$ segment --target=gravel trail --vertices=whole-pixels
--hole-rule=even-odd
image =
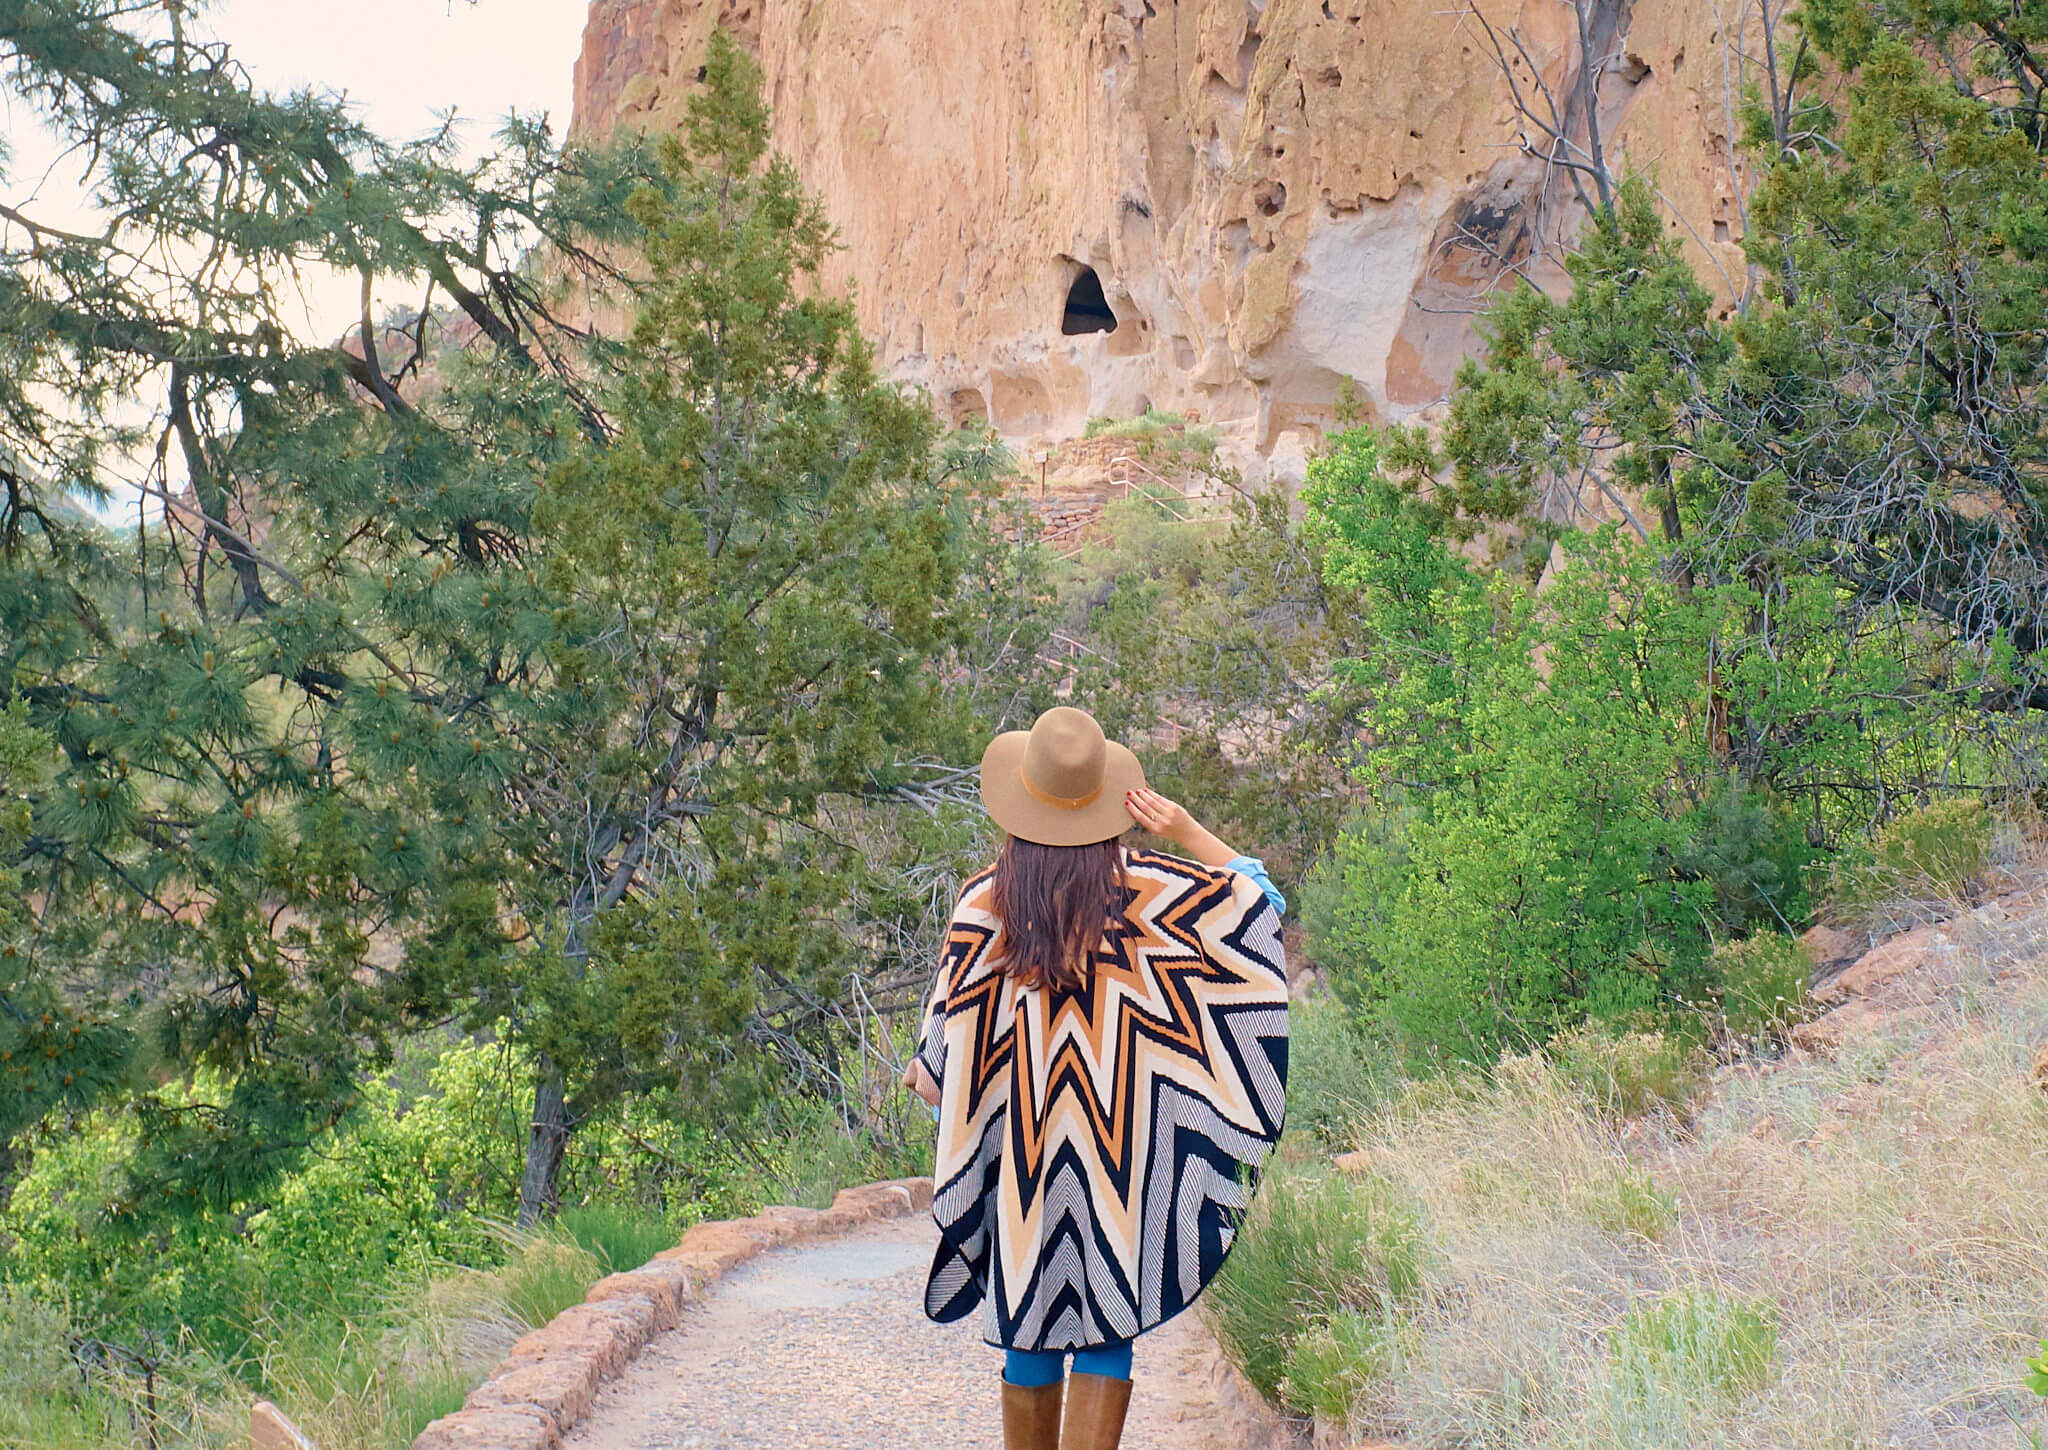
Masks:
[[[654,1340],[600,1396],[590,1413],[565,1442],[565,1450],[975,1450],[1001,1446],[998,1377],[1000,1354],[979,1340],[979,1315],[949,1327],[931,1324],[922,1313],[923,1280],[938,1233],[927,1215],[867,1225],[843,1236],[769,1251],[724,1275],[677,1329]],[[1218,1407],[1213,1344],[1192,1312],[1137,1341],[1133,1406],[1123,1442],[1124,1450],[1235,1450]]]

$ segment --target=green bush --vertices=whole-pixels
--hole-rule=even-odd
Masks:
[[[1617,1119],[1629,1119],[1660,1108],[1680,1108],[1697,1092],[1704,1078],[1700,1050],[1677,1034],[1650,1031],[1615,1031],[1589,1025],[1555,1037],[1544,1049],[1563,1081],[1603,1115]]]
[[[1717,791],[1685,818],[1686,838],[1674,857],[1675,870],[1682,876],[1704,880],[1711,886],[1720,927],[1732,936],[1758,928],[1782,927],[1806,919],[1812,909],[1806,880],[1818,853],[1807,841],[1805,827],[1791,809],[1730,773]]]
[[[1901,901],[1957,902],[1967,900],[1985,875],[1992,853],[1993,821],[1982,800],[1961,797],[1939,800],[1896,817],[1879,829],[1866,847],[1846,852],[1829,873],[1828,896],[1833,913],[1850,921],[1870,917]]]
[[[1763,1388],[1773,1372],[1778,1340],[1776,1317],[1766,1301],[1738,1300],[1712,1291],[1687,1289],[1635,1304],[1610,1334],[1608,1344],[1622,1382],[1679,1387],[1691,1396],[1738,1395]]]
[[[2038,1395],[2048,1397],[2048,1339],[2043,1339],[2040,1345],[2040,1355],[2025,1360],[2025,1366],[2028,1372],[2023,1381],[2027,1388]]]
[[[1363,825],[1342,835],[1322,876],[1341,904],[1319,912],[1312,952],[1368,1018],[1389,1028],[1417,1060],[1491,1061],[1503,1050],[1521,1050],[1589,1017],[1617,1019],[1666,1008],[1685,993],[1704,957],[1714,886],[1672,865],[1689,844],[1682,782],[1705,773],[1705,740],[1676,726],[1659,703],[1694,694],[1713,619],[1677,598],[1653,556],[1608,534],[1564,541],[1568,557],[1539,600],[1520,579],[1483,575],[1441,539],[1429,506],[1381,477],[1371,435],[1352,433],[1311,466],[1303,535],[1322,556],[1327,585],[1357,602],[1362,653],[1337,669],[1370,697],[1361,772],[1374,798]],[[1636,947],[1654,941],[1662,972],[1644,971]],[[1616,599],[1641,602],[1618,618]]]
[[[371,1083],[350,1126],[325,1153],[279,1184],[267,1207],[249,1218],[248,1241],[262,1297],[273,1311],[290,1314],[326,1311],[345,1318],[374,1308],[394,1271],[418,1279],[435,1263],[486,1261],[494,1243],[474,1215],[449,1211],[448,1184],[463,1153],[454,1128],[435,1111],[438,1099],[424,1100],[402,1118],[395,1116],[394,1095],[388,1085]]]
[[[1813,965],[1803,943],[1777,932],[1760,931],[1749,937],[1717,945],[1712,960],[1721,1027],[1726,1036],[1739,1042],[1764,1042],[1778,1039],[1804,1014]]]
[[[1270,1400],[1280,1402],[1296,1340],[1345,1309],[1380,1316],[1417,1297],[1423,1285],[1429,1255],[1417,1209],[1378,1180],[1272,1172],[1211,1292],[1210,1315],[1220,1343],[1253,1385]]]
[[[1355,429],[1310,464],[1301,534],[1348,626],[1336,682],[1360,702],[1353,761],[1366,804],[1316,876],[1309,945],[1339,991],[1416,1062],[1491,1061],[1588,1020],[1678,1024],[1713,995],[1708,959],[1713,938],[1802,919],[1809,840],[1834,828],[1872,782],[1886,788],[1924,752],[1933,717],[1895,640],[1844,631],[1832,583],[1798,574],[1778,581],[1769,600],[1735,581],[1682,587],[1663,548],[1616,529],[1566,534],[1546,556],[1541,589],[1505,567],[1490,572],[1470,559],[1471,523],[1456,507],[1504,479],[1442,481],[1405,434],[1381,441]],[[1981,852],[1956,853],[1897,832],[1893,853],[1951,881],[1979,867]]]
[[[1356,1404],[1395,1367],[1399,1321],[1389,1313],[1371,1314],[1344,1307],[1299,1333],[1288,1350],[1280,1391],[1283,1404],[1297,1412],[1341,1425],[1347,1422]]]
[[[1290,1010],[1288,1098],[1288,1131],[1321,1151],[1342,1150],[1352,1147],[1364,1117],[1393,1091],[1396,1074],[1391,1063],[1360,1034],[1352,1017],[1337,1003],[1322,1001],[1297,1003]]]

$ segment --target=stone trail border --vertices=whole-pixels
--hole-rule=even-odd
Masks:
[[[826,1211],[776,1207],[748,1219],[700,1224],[646,1266],[599,1281],[585,1299],[521,1340],[458,1412],[433,1423],[414,1441],[414,1450],[934,1450],[979,1450],[1000,1445],[997,1353],[980,1342],[978,1318],[951,1326],[931,1325],[922,1312],[923,1277],[938,1233],[928,1218],[931,1180],[909,1178],[845,1190]],[[1293,1450],[1304,1443],[1227,1365],[1197,1314],[1185,1314],[1141,1340],[1126,1450]]]
[[[556,1450],[565,1434],[582,1419],[602,1386],[620,1373],[653,1338],[678,1326],[686,1310],[724,1273],[767,1249],[849,1230],[877,1218],[905,1217],[930,1207],[932,1188],[929,1178],[888,1181],[841,1191],[825,1211],[776,1205],[746,1219],[702,1223],[685,1232],[679,1244],[640,1267],[599,1280],[580,1303],[522,1338],[458,1411],[431,1423],[414,1442],[413,1450]]]

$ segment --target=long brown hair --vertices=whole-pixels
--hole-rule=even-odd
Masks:
[[[1086,981],[1089,957],[1123,909],[1125,881],[1120,838],[1082,846],[1049,846],[1026,841],[1008,836],[997,860],[991,885],[991,910],[1001,922],[1005,946],[1000,969],[1029,987],[1077,988]]]

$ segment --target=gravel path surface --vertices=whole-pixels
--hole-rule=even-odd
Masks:
[[[655,1339],[601,1395],[585,1420],[565,1441],[566,1450],[986,1450],[1001,1445],[998,1392],[999,1354],[979,1340],[979,1317],[951,1326],[933,1325],[921,1312],[924,1277],[938,1233],[927,1214],[869,1225],[841,1237],[769,1251],[727,1273],[674,1331]],[[1137,1341],[1135,1390],[1124,1450],[1234,1450],[1215,1402],[1213,1345],[1191,1312]]]

